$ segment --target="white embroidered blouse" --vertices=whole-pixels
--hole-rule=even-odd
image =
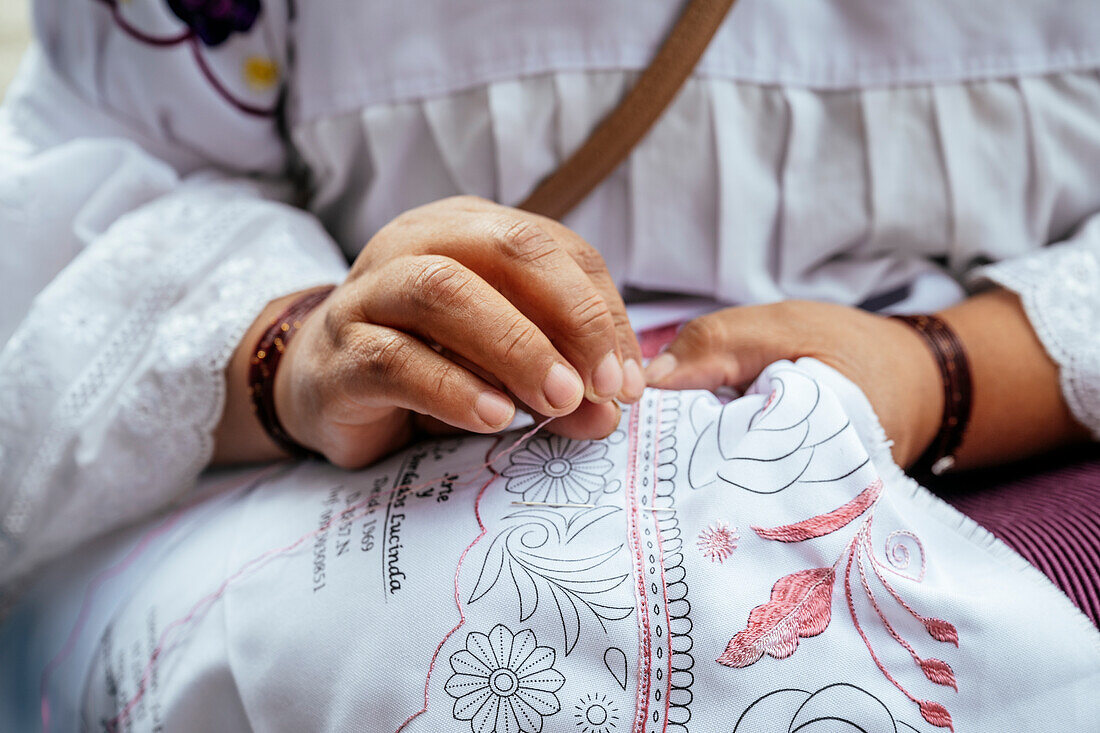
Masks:
[[[223,407],[223,368],[245,329],[267,301],[286,292],[342,279],[348,262],[386,221],[412,206],[461,192],[515,204],[590,132],[647,62],[681,5],[680,0],[419,0],[397,3],[321,0],[289,7],[286,0],[199,1],[37,0],[37,39],[0,112],[0,584],[108,528],[139,518],[182,495],[210,459],[212,431]],[[986,278],[1019,292],[1040,338],[1061,369],[1064,394],[1075,415],[1100,438],[1100,18],[1091,0],[925,1],[919,13],[883,0],[741,0],[681,95],[628,161],[565,221],[603,252],[620,285],[700,295],[731,304],[809,297],[895,311],[940,308]]]

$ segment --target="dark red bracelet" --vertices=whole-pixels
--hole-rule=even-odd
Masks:
[[[270,438],[285,451],[296,456],[315,455],[296,441],[288,434],[279,419],[275,408],[274,389],[276,372],[287,345],[300,328],[307,315],[324,301],[336,286],[326,286],[302,295],[290,304],[272,323],[258,341],[250,362],[249,385],[254,411],[261,425]]]
[[[944,409],[938,433],[926,450],[913,466],[914,472],[929,472],[938,476],[955,466],[955,455],[964,438],[972,411],[972,383],[970,367],[964,346],[952,328],[941,318],[935,315],[904,315],[892,317],[907,324],[921,335],[932,352],[941,374],[944,393]]]

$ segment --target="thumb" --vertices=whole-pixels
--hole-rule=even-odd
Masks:
[[[725,386],[742,389],[752,382],[768,364],[781,359],[801,357],[799,340],[784,318],[778,317],[777,305],[728,308],[696,319],[685,324],[669,347],[650,362],[646,369],[648,386],[670,389],[714,389]]]

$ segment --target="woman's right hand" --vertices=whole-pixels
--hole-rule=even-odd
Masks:
[[[572,438],[597,438],[608,434],[618,424],[619,408],[612,400],[636,401],[644,390],[639,348],[620,298],[599,254],[572,231],[552,220],[473,197],[455,197],[403,213],[375,235],[353,265],[348,278],[305,321],[284,355],[275,380],[275,406],[284,428],[298,442],[346,468],[362,467],[406,444],[417,431],[452,428],[479,433],[496,432],[511,423],[516,404],[537,415],[557,417],[550,429]]]

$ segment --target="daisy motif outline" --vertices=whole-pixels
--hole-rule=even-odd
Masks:
[[[535,634],[528,628],[514,634],[502,624],[497,624],[488,635],[478,632],[468,634],[465,648],[451,655],[450,664],[454,672],[445,685],[446,692],[455,699],[453,714],[455,719],[470,721],[472,733],[537,733],[542,730],[543,718],[560,712],[560,703],[555,693],[565,684],[565,677],[553,667],[557,654],[552,647],[538,646]]]
[[[606,456],[608,446],[602,442],[575,441],[559,436],[540,436],[531,440],[524,450],[513,453],[510,457],[510,464],[500,474],[508,479],[505,488],[508,492],[522,495],[524,501],[559,504],[576,503],[588,503],[592,494],[602,491],[606,483],[605,477],[614,465]]]

